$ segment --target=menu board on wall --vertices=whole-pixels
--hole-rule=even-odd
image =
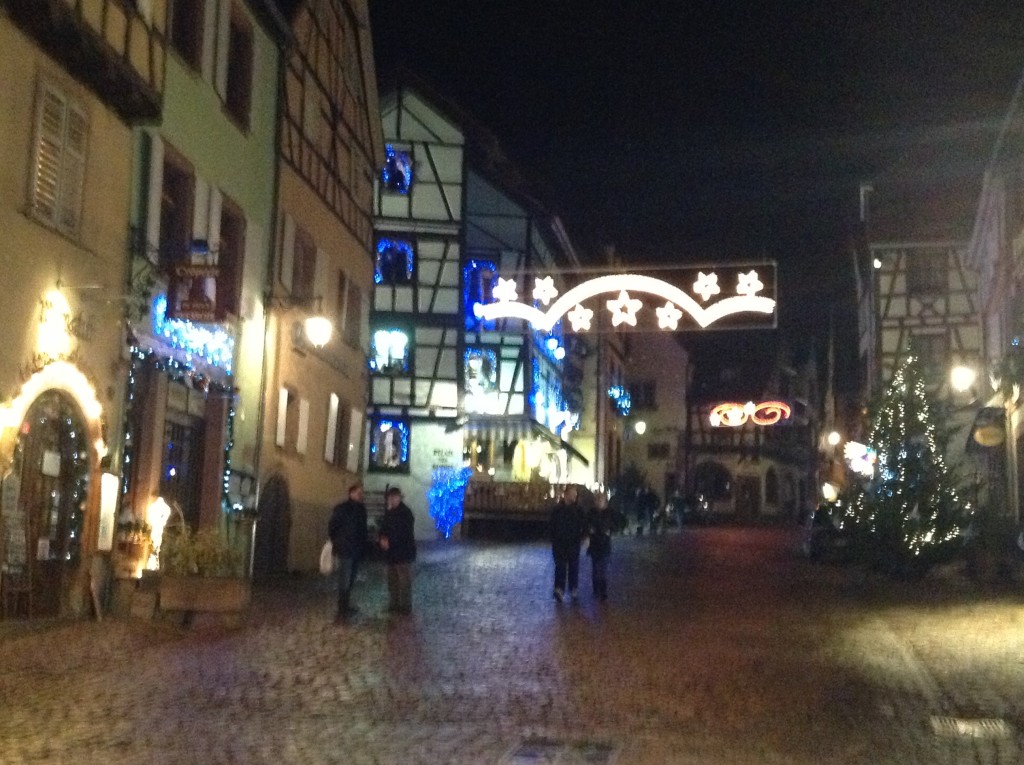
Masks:
[[[0,529],[3,556],[1,561],[4,569],[20,569],[26,564],[27,516],[19,507],[20,487],[20,476],[9,472],[0,483],[0,518],[2,522]]]

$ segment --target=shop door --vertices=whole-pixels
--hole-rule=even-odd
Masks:
[[[755,476],[741,476],[736,478],[736,515],[743,518],[755,518],[761,514],[761,485],[760,478]]]
[[[19,509],[25,524],[25,551],[17,556],[25,561],[32,592],[32,616],[58,615],[66,604],[67,587],[71,574],[79,564],[88,479],[88,461],[89,445],[86,431],[73,403],[62,393],[49,391],[38,398],[31,406],[21,427],[14,460],[14,472],[20,476]]]

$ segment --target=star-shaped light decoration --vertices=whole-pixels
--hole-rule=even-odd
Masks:
[[[613,327],[625,323],[635,327],[637,323],[636,312],[642,308],[642,301],[638,299],[630,298],[626,290],[621,290],[617,299],[607,301],[606,305],[612,314],[612,323]]]
[[[699,295],[705,303],[714,295],[719,294],[721,290],[718,284],[718,278],[716,273],[705,274],[702,272],[698,272],[698,277],[693,286],[693,292]]]
[[[558,295],[558,291],[553,282],[553,277],[548,276],[543,278],[536,279],[534,289],[532,294],[534,299],[540,301],[543,305],[547,306],[553,298]]]
[[[738,282],[736,290],[737,294],[753,296],[764,287],[763,283],[759,280],[756,270],[752,270],[746,274],[740,273],[738,276]]]
[[[664,306],[656,308],[656,312],[658,319],[658,325],[660,329],[677,330],[679,320],[682,316],[682,312],[673,302],[667,302]]]
[[[593,315],[593,311],[584,307],[578,303],[567,315],[573,330],[577,332],[590,329]]]
[[[509,302],[516,301],[518,296],[516,289],[516,284],[514,279],[504,279],[500,277],[497,280],[497,285],[493,287],[492,294],[495,299],[501,302]]]

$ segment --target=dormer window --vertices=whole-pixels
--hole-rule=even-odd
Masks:
[[[384,165],[381,171],[381,183],[384,190],[395,193],[408,194],[413,181],[413,164],[411,155],[408,151],[396,148],[391,144],[386,144],[386,157]]]

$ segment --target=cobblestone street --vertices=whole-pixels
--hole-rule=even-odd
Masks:
[[[626,764],[982,763],[1024,762],[1024,599],[1020,592],[985,595],[952,576],[896,585],[852,569],[813,565],[796,557],[794,532],[775,529],[697,528],[662,536],[614,539],[609,603],[594,602],[585,558],[579,602],[556,603],[551,597],[549,549],[543,544],[436,543],[421,546],[411,618],[386,616],[383,570],[374,563],[356,589],[361,615],[343,628],[332,625],[333,583],[321,578],[299,578],[258,588],[249,622],[238,630],[201,618],[188,630],[165,619],[33,624],[0,621],[0,763],[290,763],[544,765],[551,763]]]

